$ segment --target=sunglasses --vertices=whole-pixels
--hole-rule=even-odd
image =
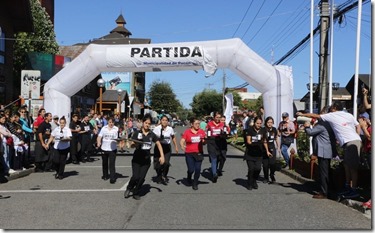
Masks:
[[[25,113],[25,111],[21,111],[20,113]]]

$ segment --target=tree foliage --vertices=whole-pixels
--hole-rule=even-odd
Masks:
[[[39,0],[30,0],[31,6],[31,10],[34,28],[34,32],[30,33],[22,32],[17,33],[15,36],[16,39],[14,45],[14,73],[15,77],[20,77],[21,70],[26,68],[27,63],[26,62],[28,52],[39,52],[51,54],[56,54],[58,51],[58,45],[56,41],[54,29],[53,25],[48,14],[45,10],[41,5]],[[20,80],[16,78],[15,80]]]
[[[151,85],[150,89],[148,93],[150,103],[154,111],[161,112],[159,111],[163,110],[168,113],[174,113],[180,110],[182,107],[181,103],[177,100],[176,96],[171,87],[170,83],[157,81],[154,81]]]
[[[193,113],[198,117],[208,115],[212,112],[217,111],[223,112],[222,105],[222,93],[218,93],[216,90],[204,89],[203,92],[197,93],[193,98],[193,102],[189,105],[191,105]]]

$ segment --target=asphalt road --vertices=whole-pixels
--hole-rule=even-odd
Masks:
[[[195,191],[185,184],[186,166],[183,154],[174,155],[171,160],[172,165],[169,175],[170,182],[167,186],[151,181],[156,172],[151,167],[146,178],[141,200],[124,199],[124,192],[131,175],[131,154],[118,156],[116,162],[117,181],[114,185],[101,179],[101,158],[96,156],[94,162],[77,165],[70,164],[66,166],[66,178],[57,181],[51,173],[33,173],[28,176],[0,185],[0,193],[3,197],[0,201],[0,229],[80,229],[84,230],[93,229],[99,230],[110,229],[148,229],[214,229],[231,230],[235,229],[294,230],[322,229],[331,230],[347,230],[372,229],[371,220],[363,214],[346,206],[331,200],[316,200],[311,198],[313,190],[278,171],[276,175],[277,184],[268,185],[258,181],[259,189],[250,191],[245,188],[247,167],[242,158],[243,152],[229,146],[227,163],[224,168],[224,174],[216,184],[210,181],[210,176],[207,170],[210,166],[208,158],[204,158],[199,190]],[[177,128],[178,136],[182,129]]]

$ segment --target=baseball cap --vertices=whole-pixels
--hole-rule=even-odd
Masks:
[[[282,117],[289,117],[289,114],[287,112],[283,112],[282,115]]]
[[[58,119],[59,118],[56,114],[55,116],[54,114],[53,119]]]

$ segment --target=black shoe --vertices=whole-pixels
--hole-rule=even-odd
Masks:
[[[61,175],[59,175],[58,178],[60,180],[62,180],[64,177]]]
[[[256,181],[254,181],[253,186],[254,189],[258,189],[258,186]]]
[[[193,191],[194,190],[198,190],[198,185],[194,183],[192,186]]]
[[[117,181],[115,179],[111,179],[110,182],[112,184],[113,184]]]
[[[213,183],[217,183],[218,176],[216,175],[214,175],[213,178]]]
[[[141,198],[138,194],[134,194],[133,197],[135,200],[140,200]]]
[[[86,159],[81,159],[80,162],[85,163],[86,163]]]
[[[163,185],[167,185],[167,178],[163,176],[161,178],[161,182]]]
[[[74,164],[79,165],[80,163],[81,162],[74,160],[76,161],[71,162]]]
[[[52,169],[47,169],[43,172],[56,172]]]
[[[124,194],[124,198],[126,198],[126,199],[130,197],[130,190],[128,189],[127,188]]]
[[[287,166],[287,164],[284,164],[282,167],[282,168],[286,168]]]
[[[55,176],[55,179],[58,179],[59,178],[58,174],[53,175]]]
[[[192,178],[191,177],[187,177],[187,181],[189,185],[192,185]]]
[[[246,188],[249,190],[252,190],[253,189],[252,185],[248,184],[247,184]]]
[[[223,176],[222,171],[218,170],[217,174],[218,176],[222,176],[222,174]]]
[[[263,181],[261,182],[265,183],[269,183],[270,182],[269,179],[263,179]]]
[[[157,176],[156,179],[156,183],[159,184],[162,182],[162,177],[161,176]]]
[[[37,168],[36,170],[35,168],[35,173],[44,173],[44,170],[43,170],[39,168]]]
[[[273,176],[275,175],[270,175],[271,181],[272,183],[276,181],[275,177]]]
[[[106,180],[110,179],[109,178],[108,176],[102,176],[101,179]]]
[[[95,160],[91,158],[89,158],[85,160],[87,160],[87,162],[93,162]]]

